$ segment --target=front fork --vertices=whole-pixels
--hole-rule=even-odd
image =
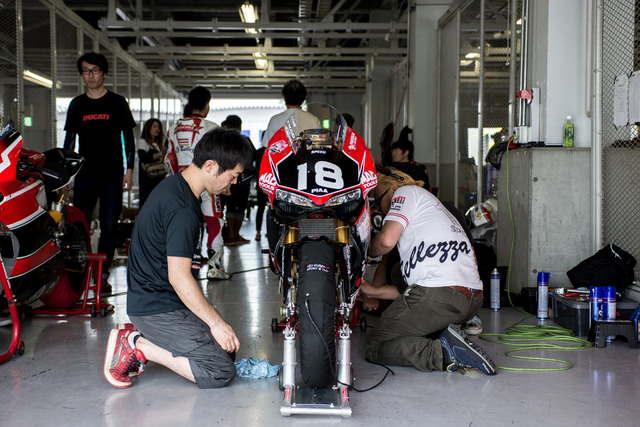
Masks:
[[[344,322],[338,332],[337,372],[337,378],[339,386],[352,386],[351,353],[351,344],[350,339],[352,331],[349,326],[348,322]],[[284,336],[283,357],[282,369],[281,373],[282,385],[286,391],[287,388],[295,388],[296,360],[296,328],[287,324],[283,332]]]
[[[295,387],[296,361],[296,346],[295,344],[296,332],[295,326],[291,320],[293,307],[289,307],[286,311],[286,316],[285,327],[283,331],[284,337],[283,360],[281,373],[282,385],[285,390],[285,395]],[[351,365],[351,345],[350,341],[351,331],[348,321],[347,322],[349,309],[345,301],[342,301],[342,316],[343,321],[338,331],[337,378],[339,385],[346,386],[350,386],[352,382]],[[337,243],[349,244],[348,227],[343,221],[336,218],[336,224],[335,237]],[[285,240],[285,244],[291,244],[298,241],[298,226],[293,226],[288,230]],[[290,301],[295,301],[296,285],[289,287],[292,293],[290,296]],[[294,279],[297,272],[292,268],[292,279]]]
[[[346,321],[339,330],[338,340],[337,369],[338,367],[337,377],[340,386],[351,386],[352,380],[350,354],[351,356],[351,345],[350,341],[351,329]]]
[[[296,346],[295,342],[296,330],[287,324],[283,332],[284,334],[284,338],[283,359],[281,377],[283,386],[285,390],[295,387],[296,359]]]

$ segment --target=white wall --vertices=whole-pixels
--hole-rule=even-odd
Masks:
[[[587,21],[586,2],[582,0],[531,0],[530,21],[530,54],[528,60],[529,76],[526,88],[537,87],[541,88],[541,140],[548,144],[562,144],[563,124],[567,115],[571,115],[575,126],[574,147],[591,147],[591,122],[585,110],[587,67],[586,61],[587,39],[586,35]]]
[[[284,102],[278,103],[278,100],[274,100],[272,107],[263,106],[259,103],[252,104],[251,100],[246,100],[248,101],[245,106],[225,104],[224,100],[216,100],[216,106],[211,109],[207,119],[221,125],[228,115],[236,115],[240,117],[242,121],[242,130],[250,130],[250,139],[255,147],[259,148],[261,144],[260,133],[265,130],[270,119],[274,115],[286,109]]]
[[[408,100],[408,125],[413,128],[414,160],[423,163],[436,163],[437,102],[438,94],[437,88],[438,74],[437,68],[438,64],[437,22],[439,18],[447,11],[451,1],[416,0],[414,9],[410,12],[409,25],[409,87],[407,92]]]
[[[369,64],[367,72],[367,85],[365,98],[367,105],[367,114],[368,114],[364,137],[368,147],[370,148],[373,158],[377,161],[381,159],[380,139],[383,129],[393,118],[390,112],[388,95],[389,95],[388,87],[389,81],[388,76],[392,72],[394,64],[388,61],[376,60],[372,59]]]

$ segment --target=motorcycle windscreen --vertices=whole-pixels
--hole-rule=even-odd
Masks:
[[[290,146],[295,155],[301,148],[309,150],[318,149],[322,149],[326,150],[331,149],[342,150],[348,126],[340,113],[333,107],[327,104],[321,103],[309,103],[300,109],[296,109],[285,123],[284,128],[285,133]]]
[[[83,165],[84,157],[70,149],[62,148],[55,148],[45,152],[46,159],[44,167],[49,173],[43,175],[46,188],[51,191],[56,191],[68,184],[72,180]]]
[[[310,151],[302,149],[297,156],[288,156],[277,165],[278,174],[280,187],[295,190],[313,196],[321,197],[359,185],[359,164],[339,150],[322,150],[318,149]]]

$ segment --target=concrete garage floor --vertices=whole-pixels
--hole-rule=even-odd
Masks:
[[[566,426],[585,425],[638,426],[637,398],[640,387],[640,350],[630,348],[620,339],[607,348],[550,352],[532,351],[528,353],[567,360],[573,365],[572,369],[555,372],[530,372],[499,370],[496,376],[490,377],[478,372],[456,373],[437,372],[425,373],[406,367],[392,367],[394,373],[375,389],[362,393],[351,391],[352,418],[297,415],[282,418],[279,411],[281,398],[277,378],[257,380],[237,379],[226,389],[202,390],[159,365],[149,364],[130,389],[115,389],[105,381],[102,372],[105,347],[109,332],[117,323],[126,322],[126,266],[120,265],[112,269],[111,281],[115,295],[107,300],[115,306],[115,312],[106,317],[72,316],[63,317],[39,316],[21,321],[22,337],[26,347],[24,355],[14,357],[0,366],[0,426],[120,426],[217,425],[230,426],[343,425],[366,426],[398,425],[407,426]],[[271,319],[279,315],[280,299],[276,277],[265,267],[267,258],[259,252],[267,243],[263,241],[225,249],[225,264],[231,272],[243,271],[228,281],[201,281],[203,290],[235,330],[241,342],[238,358],[255,357],[279,365],[282,361],[282,334],[270,332]],[[386,372],[384,368],[365,362],[362,353],[363,333],[357,328],[352,334],[352,359],[357,389],[366,389],[380,381]],[[483,307],[481,314],[486,333],[500,333],[526,316],[509,307],[494,313]],[[528,367],[559,366],[507,358],[504,353],[512,347],[484,341],[474,337],[499,366]],[[1,326],[0,331],[0,353],[7,350],[11,337],[11,326]],[[242,233],[246,238],[254,236],[253,222],[245,222]],[[538,324],[539,320],[529,317],[523,324]],[[378,317],[368,317],[369,325],[374,326]]]

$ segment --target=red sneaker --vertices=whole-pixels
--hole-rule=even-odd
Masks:
[[[116,325],[116,329],[121,330],[127,330],[136,332],[138,331],[136,327],[131,323],[119,323]],[[138,369],[135,369],[129,372],[129,377],[133,377],[138,375],[143,371],[145,366],[147,362],[145,360],[144,362],[140,362]]]
[[[116,325],[116,329],[121,330],[123,330],[138,331],[132,323],[119,323]]]
[[[108,382],[115,387],[120,388],[126,388],[131,386],[130,373],[139,371],[141,364],[146,363],[146,359],[141,351],[135,348],[134,339],[140,333],[126,329],[112,329],[110,333],[105,354],[104,369],[104,375]]]

